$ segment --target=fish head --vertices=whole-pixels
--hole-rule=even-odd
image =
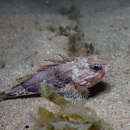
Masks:
[[[86,58],[79,59],[77,60],[77,64],[73,71],[71,72],[73,72],[73,76],[72,76],[75,82],[81,86],[87,87],[88,88],[92,87],[98,83],[110,69],[110,65],[106,62],[108,61],[106,60],[101,56],[97,55],[94,55],[90,56]]]

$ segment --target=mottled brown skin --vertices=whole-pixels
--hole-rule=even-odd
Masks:
[[[68,59],[60,55],[62,58],[63,59],[58,61],[50,59],[46,59],[46,61],[54,62],[52,63],[54,64],[45,65],[40,67],[36,73],[32,75],[29,75],[25,77],[17,79],[19,81],[21,81],[16,86],[10,89],[5,91],[0,94],[0,97],[4,99],[14,98],[23,96],[34,95],[39,95],[42,93],[41,88],[41,83],[45,80],[47,84],[51,86],[54,91],[55,92],[59,94],[63,94],[67,92],[75,91],[77,92],[81,92],[87,88],[93,87],[96,84],[101,80],[107,71],[109,67],[108,65],[102,57],[97,55],[90,56],[86,58],[87,57],[82,58]]]

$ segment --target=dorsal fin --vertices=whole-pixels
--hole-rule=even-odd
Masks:
[[[42,71],[51,67],[54,66],[59,65],[57,64],[48,64],[50,65],[46,65],[40,66],[40,68],[36,71],[38,72]]]

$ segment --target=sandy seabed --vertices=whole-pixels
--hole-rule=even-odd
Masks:
[[[108,75],[102,80],[107,84],[105,89],[94,96],[90,98],[86,101],[86,105],[96,111],[97,115],[101,118],[112,125],[115,130],[130,130],[130,12],[130,2],[127,0],[98,0],[100,1],[92,0],[76,0],[77,9],[78,7],[83,15],[81,21],[86,38],[88,42],[92,42],[96,43],[96,48],[100,50],[101,55],[103,55],[108,58],[112,68]],[[64,1],[57,0],[53,1],[50,5],[45,4],[43,0],[1,0],[0,3],[0,57],[5,60],[6,65],[4,69],[0,69],[0,91],[5,90],[12,87],[15,83],[16,78],[32,73],[36,71],[40,65],[45,64],[43,60],[45,58],[57,58],[57,54],[60,53],[67,56],[67,38],[63,36],[57,36],[53,33],[47,30],[41,30],[41,27],[44,27],[49,24],[70,25],[74,24],[73,20],[68,19],[68,17],[60,14],[58,10],[62,5],[66,6],[68,0]],[[9,100],[0,102],[0,130],[24,130],[26,125],[30,125],[29,126],[28,130],[32,130],[32,125],[39,106],[45,106],[49,108],[52,104],[48,104],[46,99],[40,98],[28,98],[26,99],[21,99]]]

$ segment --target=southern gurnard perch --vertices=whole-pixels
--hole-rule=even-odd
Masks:
[[[53,64],[45,65],[40,67],[40,68],[35,74],[23,77],[24,78],[19,78],[19,84],[12,88],[0,93],[0,99],[2,100],[6,99],[15,98],[23,96],[34,95],[41,95],[43,90],[45,89],[41,87],[45,84],[50,87],[52,88],[55,93],[63,95],[66,94],[73,96],[73,93],[80,93],[80,94],[84,93],[87,89],[88,88],[92,87],[100,81],[104,76],[108,70],[109,66],[106,62],[103,57],[96,55],[94,55],[82,58],[78,58],[70,59],[66,58],[61,55],[62,59],[63,60],[58,60],[46,59],[46,61],[50,61],[54,63]]]

